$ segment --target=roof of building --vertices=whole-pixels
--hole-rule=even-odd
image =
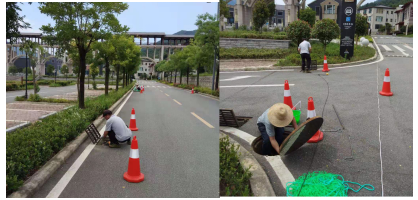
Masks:
[[[379,6],[373,6],[360,9],[358,10],[363,10],[373,8],[377,8],[392,9],[397,9],[392,7],[381,5],[377,5]]]
[[[408,5],[413,3],[413,1],[412,1],[405,3],[402,7],[404,8],[405,6],[409,6]]]
[[[278,5],[276,4],[275,6],[276,10],[285,10],[285,5]]]

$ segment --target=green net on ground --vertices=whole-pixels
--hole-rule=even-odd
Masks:
[[[363,188],[371,191],[375,190],[373,186],[369,184],[362,185],[356,182],[344,181],[344,179],[341,175],[318,171],[316,172],[308,173],[301,176],[293,182],[288,182],[286,185],[287,196],[348,196],[347,193],[349,189],[355,192],[359,192]],[[355,190],[349,186],[349,183],[359,185],[359,189]]]

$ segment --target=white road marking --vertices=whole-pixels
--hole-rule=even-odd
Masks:
[[[265,156],[265,157],[267,161],[273,169],[275,173],[278,177],[283,187],[286,188],[286,184],[289,182],[293,182],[296,180],[295,179],[292,174],[283,162],[280,156]],[[240,138],[248,143],[250,146],[256,137],[253,136],[247,133],[235,128],[230,127],[226,127],[220,126],[220,130],[227,132],[236,136]]]
[[[256,76],[237,76],[232,78],[219,80],[222,81],[232,81],[242,79],[253,77],[258,77]]]
[[[181,103],[174,99],[172,100],[175,101],[177,104],[182,105]]]
[[[151,86],[154,87],[156,86]]]
[[[403,54],[407,56],[409,56],[409,54],[407,54],[404,52],[405,50],[401,48],[396,45],[391,45],[397,49]]]
[[[192,115],[198,119],[203,123],[210,128],[215,128],[213,126],[203,119],[193,112],[191,112]]]
[[[383,170],[382,157],[382,153],[381,148],[382,150],[381,143],[381,134],[380,127],[381,129],[380,122],[380,110],[379,91],[379,83],[378,79],[379,75],[378,70],[379,70],[379,66],[377,63],[377,92],[378,108],[378,115],[379,135],[380,151],[380,156],[381,172],[381,178],[382,192],[382,196],[384,196],[384,192],[383,175]]]
[[[26,121],[14,120],[6,120],[6,122],[28,122],[30,121]]]
[[[238,71],[222,72],[218,72],[221,73],[252,73],[261,72],[272,71],[283,72],[287,72],[294,71],[294,69],[285,69],[281,70],[267,70],[251,71]]]
[[[407,45],[404,45],[405,47],[413,51],[413,48]]]
[[[166,96],[170,96],[166,93],[165,94]]]
[[[282,87],[285,85],[283,84],[269,84],[265,85],[241,85],[225,86],[218,86],[221,88],[235,88],[250,87]],[[293,86],[296,84],[289,84],[289,86]]]
[[[58,198],[67,185],[83,163],[95,146],[95,144],[91,143],[84,149],[82,153],[67,171],[64,175],[60,180],[49,193],[46,198]],[[120,111],[124,106],[129,99],[132,94],[132,90],[129,95],[114,114],[114,115],[118,115]],[[100,130],[100,134],[103,135],[106,126],[105,126]]]
[[[381,46],[385,49],[385,50],[389,52],[392,51],[388,46],[384,45]]]

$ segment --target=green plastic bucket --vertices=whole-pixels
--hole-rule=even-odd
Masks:
[[[299,124],[301,112],[301,110],[293,110],[293,114],[297,124]]]

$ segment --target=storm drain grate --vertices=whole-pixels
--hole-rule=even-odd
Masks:
[[[89,125],[86,130],[85,130],[93,144],[95,144],[100,140],[101,136],[99,132],[93,123]]]

